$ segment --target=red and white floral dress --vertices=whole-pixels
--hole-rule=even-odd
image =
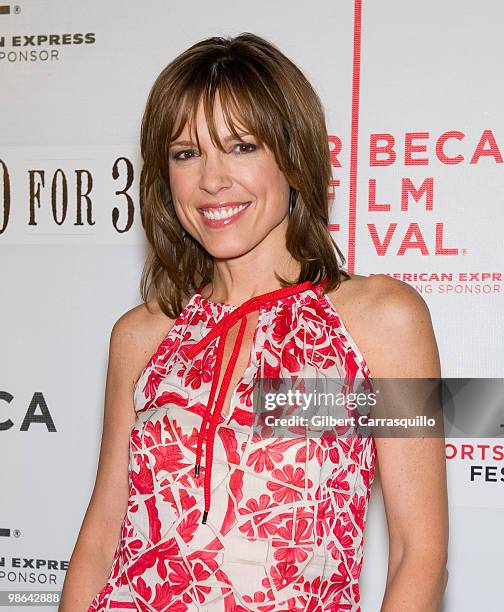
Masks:
[[[108,579],[88,608],[88,612],[108,610],[175,611],[360,611],[359,578],[363,560],[364,528],[375,468],[376,450],[374,437],[351,434],[334,436],[265,438],[254,434],[252,391],[256,378],[322,377],[343,378],[350,391],[356,379],[372,386],[370,371],[324,289],[325,279],[316,286],[309,281],[252,298],[239,306],[211,301],[195,292],[143,371],[135,387],[134,399],[137,418],[130,435],[129,502]],[[221,410],[242,340],[246,316],[254,310],[257,317],[247,365],[232,394],[227,415]],[[238,322],[242,323],[218,393],[216,389],[223,359],[223,348],[227,332]]]

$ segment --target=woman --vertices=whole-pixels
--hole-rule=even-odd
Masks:
[[[115,323],[111,336],[102,444],[95,488],[67,572],[60,610],[310,610],[359,610],[364,525],[375,467],[378,458],[390,538],[388,575],[382,610],[438,610],[446,582],[448,523],[443,439],[391,439],[343,435],[303,441],[298,438],[261,438],[252,432],[253,414],[252,390],[258,378],[341,377],[351,389],[354,381],[380,377],[440,377],[439,359],[427,305],[410,286],[382,275],[368,277],[347,274],[337,262],[345,260],[328,232],[328,189],[331,171],[324,112],[318,97],[300,70],[269,42],[247,32],[233,39],[213,38],[195,44],[163,69],[151,90],[142,123],[141,146],[144,163],[141,178],[142,219],[151,248],[142,279],[143,303],[125,314]]]

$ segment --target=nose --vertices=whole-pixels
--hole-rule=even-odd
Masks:
[[[206,154],[201,165],[201,172],[199,184],[201,189],[210,193],[216,193],[223,188],[231,186],[232,182],[229,166],[225,157],[226,154],[217,149]]]

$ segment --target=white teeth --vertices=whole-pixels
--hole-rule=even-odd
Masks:
[[[220,209],[211,210],[211,209],[206,210],[202,210],[203,215],[207,218],[213,220],[220,220],[228,218],[236,214],[248,206],[248,202],[247,204],[240,205],[232,208]]]

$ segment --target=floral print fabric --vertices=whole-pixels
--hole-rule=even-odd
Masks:
[[[87,610],[190,611],[360,611],[359,578],[363,560],[364,527],[374,473],[376,453],[374,438],[354,434],[308,438],[260,438],[252,432],[252,390],[256,377],[341,377],[350,392],[357,378],[372,384],[369,369],[328,296],[315,289],[308,289],[260,306],[247,366],[233,393],[228,415],[221,415],[216,433],[212,469],[212,508],[206,524],[202,524],[205,454],[198,477],[193,474],[196,443],[210,391],[217,340],[212,340],[202,353],[189,360],[184,352],[237,306],[209,301],[198,293],[193,295],[141,374],[133,393],[137,418],[130,435],[129,502],[108,579]]]

